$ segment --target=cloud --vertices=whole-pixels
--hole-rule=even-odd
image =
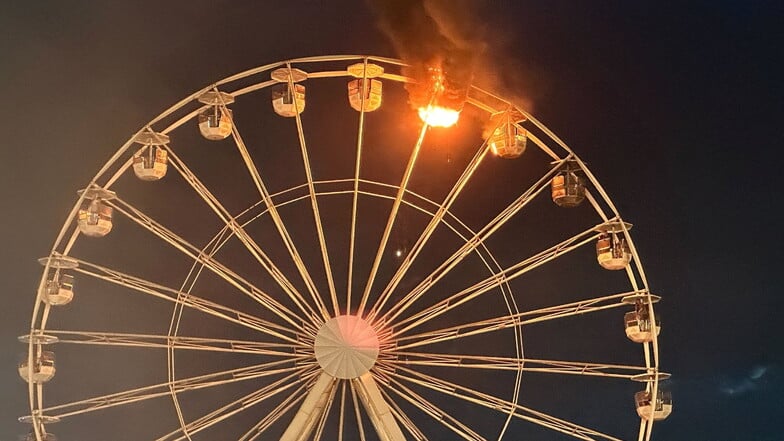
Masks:
[[[745,374],[742,377],[725,379],[720,386],[720,391],[724,394],[730,396],[740,396],[758,390],[762,385],[763,381],[770,370],[770,365],[756,365]]]
[[[751,371],[749,377],[753,380],[757,380],[763,377],[767,372],[769,367],[767,366],[755,366]]]

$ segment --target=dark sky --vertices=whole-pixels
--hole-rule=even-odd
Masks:
[[[600,2],[554,1],[487,2],[476,15],[493,29],[487,42],[520,70],[513,82],[533,104],[533,113],[586,159],[625,217],[635,223],[635,238],[653,291],[663,296],[664,330],[661,337],[663,369],[672,373],[676,412],[655,429],[655,440],[765,441],[782,439],[779,423],[784,415],[784,368],[780,315],[784,308],[778,272],[781,264],[781,163],[778,151],[784,143],[784,56],[784,6],[775,1],[633,2],[620,0]],[[15,340],[29,325],[34,289],[41,272],[34,259],[46,254],[74,199],[74,194],[125,139],[158,112],[205,84],[247,68],[291,57],[336,53],[395,55],[363,1],[240,2],[215,0],[163,2],[17,2],[4,6],[0,18],[0,81],[3,172],[0,185],[4,207],[3,297],[0,393],[0,439],[11,440],[28,429],[14,420],[26,412],[25,387],[14,372],[20,346]]]

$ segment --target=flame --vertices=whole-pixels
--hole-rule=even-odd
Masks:
[[[421,107],[417,110],[422,121],[433,127],[449,127],[455,124],[459,118],[460,112],[456,110],[438,106],[430,105],[426,107]]]

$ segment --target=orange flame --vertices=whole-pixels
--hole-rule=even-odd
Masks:
[[[430,126],[437,127],[449,127],[455,124],[458,120],[460,112],[456,110],[434,105],[429,105],[426,107],[420,107],[418,110],[419,116],[422,120],[424,122]]]

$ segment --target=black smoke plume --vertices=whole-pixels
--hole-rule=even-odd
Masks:
[[[477,60],[486,47],[483,41],[484,26],[477,24],[472,17],[473,2],[466,0],[372,0],[371,4],[375,7],[381,28],[388,36],[399,55],[409,66],[404,69],[403,74],[414,79],[417,83],[407,85],[410,103],[415,108],[425,106],[432,97],[433,93],[432,87],[435,79],[440,77],[445,97],[449,102],[460,102],[465,100],[465,94],[473,79]]]
[[[464,96],[467,86],[473,83],[499,95],[529,111],[533,110],[532,91],[541,96],[549,87],[548,83],[536,67],[529,64],[523,66],[512,53],[519,53],[520,42],[516,40],[513,30],[488,25],[496,11],[486,9],[488,5],[475,0],[367,0],[376,11],[380,28],[387,35],[398,54],[409,66],[402,73],[416,80],[418,84],[407,84],[410,104],[415,109],[427,104],[433,92],[425,86],[431,84],[434,73],[442,72],[447,101],[458,102]]]

